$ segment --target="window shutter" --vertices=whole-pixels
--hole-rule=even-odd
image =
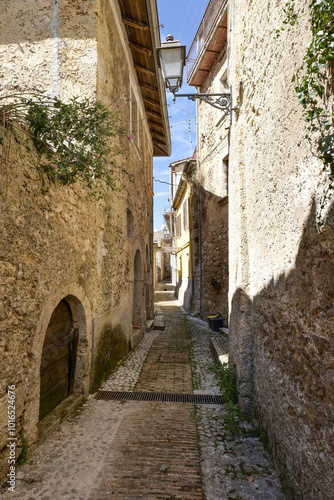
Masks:
[[[183,205],[183,212],[184,228],[185,230],[188,229],[188,200],[186,200]]]
[[[179,237],[181,236],[181,214],[177,216],[176,223],[176,236]]]

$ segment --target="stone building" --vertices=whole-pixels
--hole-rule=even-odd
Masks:
[[[203,290],[201,311],[205,312],[212,305],[229,313],[230,341],[230,360],[236,367],[240,406],[243,412],[253,416],[267,436],[270,447],[281,468],[281,477],[291,498],[310,500],[327,500],[332,499],[334,455],[333,429],[334,415],[334,321],[333,299],[334,257],[333,206],[328,204],[324,212],[324,232],[315,232],[315,223],[328,177],[306,137],[307,124],[292,83],[292,76],[302,64],[306,46],[310,39],[308,0],[297,0],[294,7],[299,13],[297,24],[287,27],[276,40],[275,31],[281,27],[285,16],[281,2],[241,0],[211,0],[188,56],[188,82],[203,92],[232,92],[232,106],[230,119],[205,103],[198,103],[198,154],[201,215],[200,230],[202,273],[194,269],[194,280],[217,273],[223,284],[222,294],[214,302],[204,284],[194,289]],[[325,95],[330,111],[333,105],[333,81],[329,81]],[[228,303],[227,307],[225,281],[229,275]]]
[[[154,265],[154,271],[153,280],[154,290],[158,283],[166,280],[170,279],[171,275],[170,262],[170,236],[166,227],[165,227],[160,231],[154,231],[153,238]]]
[[[190,201],[190,211],[196,215],[196,229],[197,235],[193,247],[194,260],[193,265],[193,277],[194,283],[191,309],[205,315],[219,311],[226,321],[228,317],[228,172],[230,116],[228,111],[223,111],[197,99],[197,168],[196,179],[197,189],[193,191]],[[188,85],[195,86],[198,93],[220,93],[229,92],[229,85],[227,81],[227,0],[223,1],[210,1],[187,55],[187,77]]]
[[[193,157],[173,162],[169,165],[170,171],[170,211],[171,227],[173,251],[173,261],[172,272],[174,276],[175,284],[175,292],[176,296],[186,309],[190,311],[193,292],[193,238],[194,236],[193,229],[197,227],[198,212],[196,207],[195,213],[191,213],[190,200],[193,193],[194,185],[192,178],[196,168],[196,151]]]
[[[334,313],[333,306],[334,252],[333,211],[330,205],[324,213],[325,230],[321,235],[315,231],[315,223],[327,176],[305,137],[307,124],[294,90],[293,75],[301,64],[311,35],[309,26],[308,1],[300,0],[294,5],[299,14],[295,27],[288,26],[278,39],[274,39],[275,31],[282,26],[284,14],[281,2],[259,0],[255,1],[229,1],[229,37],[228,78],[232,88],[233,108],[230,142],[229,169],[229,250],[230,355],[236,365],[241,408],[254,414],[267,434],[274,455],[281,465],[282,477],[294,499],[327,500],[333,497],[334,437],[333,429],[334,415]],[[326,99],[333,100],[333,88],[328,87]]]
[[[66,100],[73,96],[96,97],[109,106],[117,105],[131,141],[125,136],[115,139],[115,148],[123,151],[118,160],[132,175],[134,182],[128,182],[124,176],[124,189],[115,192],[101,183],[102,200],[87,199],[85,188],[78,185],[72,187],[50,186],[46,193],[43,189],[43,178],[23,160],[16,143],[0,145],[1,204],[0,223],[0,282],[1,290],[0,323],[1,336],[0,341],[0,476],[4,474],[8,466],[7,387],[14,384],[16,396],[16,429],[17,445],[26,437],[29,446],[36,445],[90,390],[95,391],[124,354],[137,343],[153,313],[153,225],[152,156],[170,155],[170,137],[164,87],[156,62],[155,47],[160,45],[159,24],[155,0],[85,0],[14,0],[0,4],[0,27],[1,95],[25,91],[37,91]]]

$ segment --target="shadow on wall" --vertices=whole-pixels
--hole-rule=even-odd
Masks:
[[[188,278],[181,278],[178,282],[175,288],[175,295],[176,297],[181,303],[187,311],[191,310],[191,301],[193,293],[193,280]]]
[[[326,222],[324,234],[317,234],[314,229],[316,214],[314,202],[301,239],[294,270],[272,281],[252,300],[240,288],[234,295],[232,302],[230,338],[231,362],[236,363],[240,404],[247,414],[252,412],[268,435],[272,450],[281,467],[283,481],[292,493],[293,498],[330,500],[334,486],[334,435],[333,431],[334,415],[334,211],[333,204]]]
[[[93,7],[89,10],[86,6],[80,9],[77,4],[71,5],[71,2],[66,3],[62,2],[49,1],[47,7],[39,7],[39,2],[30,2],[30,9],[20,0],[13,0],[7,5],[1,5],[1,16],[4,22],[0,30],[0,45],[15,44],[27,42],[38,42],[57,37],[82,40],[91,38],[94,34],[97,17],[97,13]],[[5,29],[6,19],[10,20],[10,29]],[[68,22],[64,22],[64,20],[76,19],[76,23]],[[24,26],[22,29],[22,22],[24,22]]]
[[[180,289],[182,285],[182,275],[177,282],[177,283],[175,287],[175,297],[180,300],[179,298],[180,292],[179,294],[180,290]]]
[[[192,311],[206,315],[218,312],[222,313],[224,319],[228,320],[228,197],[222,198],[200,187],[197,191],[193,192],[190,201],[191,227],[190,225],[193,260],[193,291],[190,306]]]
[[[96,392],[107,377],[114,370],[118,363],[127,353],[129,349],[128,340],[123,328],[120,324],[113,327],[106,325],[100,335],[100,339],[96,350],[92,385],[91,392]]]

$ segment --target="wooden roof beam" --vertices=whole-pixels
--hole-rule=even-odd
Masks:
[[[145,96],[142,96],[143,101],[156,106],[160,106],[160,103],[157,101],[155,101]]]
[[[154,122],[150,120],[148,120],[149,125],[151,125],[161,129],[164,130],[164,126],[161,125],[161,124]]]
[[[164,146],[166,146],[166,143],[165,142],[160,140],[156,138],[153,138],[153,141],[154,143],[158,143]]]
[[[143,53],[148,55],[152,55],[153,53],[153,51],[152,50],[136,44],[131,42],[129,42],[129,47],[134,50],[138,52]]]
[[[162,147],[155,143],[154,142],[154,147],[159,150],[159,151],[165,155],[166,155],[166,150],[162,148]]]
[[[157,131],[151,130],[151,134],[156,136],[160,138],[165,138],[165,135]]]
[[[157,93],[158,93],[158,89],[157,88],[140,81],[138,81],[139,86],[148,90],[153,91]]]
[[[135,69],[139,71],[149,75],[152,76],[156,76],[156,73],[153,71],[141,66],[137,64],[134,64]]]
[[[160,119],[162,118],[161,114],[157,113],[146,108],[145,109],[146,113],[157,118],[161,118]]]
[[[140,30],[148,30],[149,28],[147,25],[137,20],[128,18],[126,17],[122,17],[123,22],[124,24]]]

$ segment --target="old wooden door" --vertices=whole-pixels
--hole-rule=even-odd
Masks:
[[[51,317],[47,330],[43,347],[40,374],[41,379],[40,392],[40,408],[39,419],[41,420],[73,392],[74,375],[76,358],[78,331],[73,328],[73,324],[71,310],[67,302],[63,299],[55,309]]]

